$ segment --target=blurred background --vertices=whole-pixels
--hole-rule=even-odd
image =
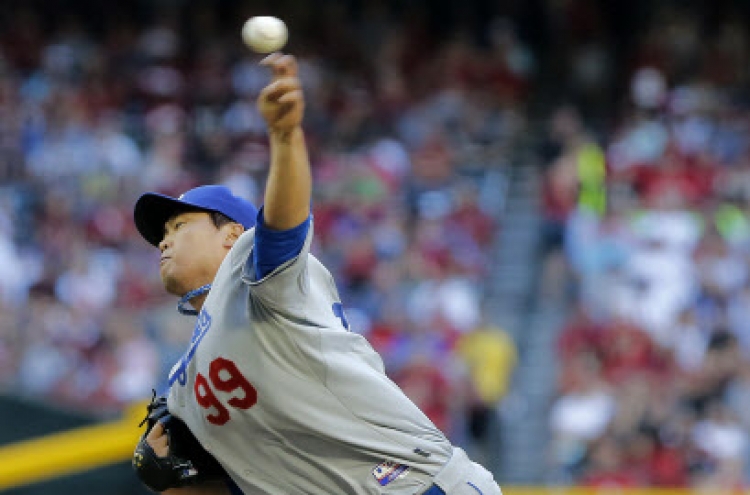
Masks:
[[[292,36],[286,50],[298,57],[307,99],[305,128],[315,177],[316,254],[334,274],[353,330],[364,335],[383,356],[388,373],[451,439],[492,470],[508,494],[514,486],[665,487],[743,491],[750,479],[750,178],[750,2],[739,0],[320,0],[316,1],[164,0],[105,2],[90,0],[4,0],[0,12],[0,315],[0,443],[7,444],[77,426],[117,421],[129,405],[149,398],[187,346],[193,323],[178,313],[158,280],[158,253],[138,236],[132,221],[132,205],[144,190],[176,194],[201,183],[222,183],[257,203],[262,196],[268,161],[265,128],[253,102],[269,76],[239,39],[240,26],[249,15],[277,15],[287,22]],[[2,493],[145,494],[123,462],[54,480],[28,479]]]

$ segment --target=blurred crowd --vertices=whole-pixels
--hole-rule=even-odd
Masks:
[[[42,9],[19,8],[0,31],[0,308],[0,385],[7,392],[44,400],[68,408],[112,413],[164,386],[167,373],[188,344],[194,321],[177,313],[174,298],[165,294],[158,276],[158,252],[140,238],[131,220],[134,202],[145,190],[177,195],[201,183],[221,183],[257,203],[261,201],[269,159],[264,124],[255,107],[255,97],[270,78],[255,56],[240,44],[239,28],[253,6],[240,4],[230,13],[197,1],[194,9],[153,11],[143,20],[115,8],[93,28],[73,10],[50,29]],[[307,101],[305,127],[315,179],[314,211],[316,234],[313,251],[335,275],[352,329],[365,335],[383,356],[388,372],[437,424],[458,441],[481,438],[505,389],[516,358],[513,342],[486,317],[484,299],[489,263],[497,231],[508,157],[524,127],[522,104],[532,68],[530,55],[507,22],[495,23],[490,41],[482,46],[460,32],[438,39],[423,25],[397,16],[377,2],[363,2],[358,22],[336,1],[274,13],[290,21],[291,51],[297,56]]]
[[[706,19],[685,5],[668,4],[643,25],[628,57],[631,65],[623,70],[623,91],[604,120],[584,106],[597,95],[581,95],[552,112],[547,129],[548,163],[544,183],[545,296],[562,300],[572,315],[560,334],[557,351],[560,363],[558,395],[551,404],[549,423],[552,436],[548,459],[553,480],[597,486],[683,486],[745,490],[750,482],[750,275],[750,39],[747,20],[729,8],[722,15]]]
[[[239,40],[240,23],[251,14],[274,13],[288,21],[307,99],[305,128],[315,179],[315,252],[335,276],[352,330],[364,334],[384,358],[387,371],[425,412],[459,444],[501,448],[493,434],[495,407],[507,391],[517,356],[514,341],[491,320],[487,296],[494,251],[503,239],[500,219],[515,149],[536,144],[543,157],[541,297],[571,314],[558,341],[558,393],[550,403],[549,481],[589,485],[747,487],[750,471],[750,305],[750,21],[734,2],[531,0],[506,2],[511,16],[494,15],[490,2],[466,2],[450,11],[451,2],[348,1],[282,2],[265,13],[239,1],[160,3],[102,8],[88,1],[56,18],[57,2],[18,2],[11,18],[0,14],[0,323],[0,387],[5,392],[108,415],[164,386],[167,372],[183,352],[192,330],[192,320],[178,314],[158,277],[158,253],[137,235],[132,220],[132,204],[146,190],[176,195],[198,184],[221,183],[259,204],[269,158],[265,128],[253,102],[269,76]]]

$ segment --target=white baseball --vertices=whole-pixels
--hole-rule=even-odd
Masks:
[[[288,39],[288,31],[284,22],[276,17],[268,16],[256,16],[248,19],[243,26],[242,31],[242,37],[245,44],[252,50],[258,53],[270,53],[281,49],[286,43]]]

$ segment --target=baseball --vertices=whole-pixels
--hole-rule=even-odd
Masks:
[[[259,53],[270,53],[279,50],[286,44],[288,37],[288,31],[284,22],[276,17],[268,16],[256,16],[248,19],[243,26],[242,31],[242,37],[245,44],[253,51]]]

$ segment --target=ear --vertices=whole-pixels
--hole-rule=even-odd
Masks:
[[[225,230],[224,242],[223,244],[227,249],[231,248],[244,231],[244,228],[241,224],[232,222],[224,225],[222,229]]]

